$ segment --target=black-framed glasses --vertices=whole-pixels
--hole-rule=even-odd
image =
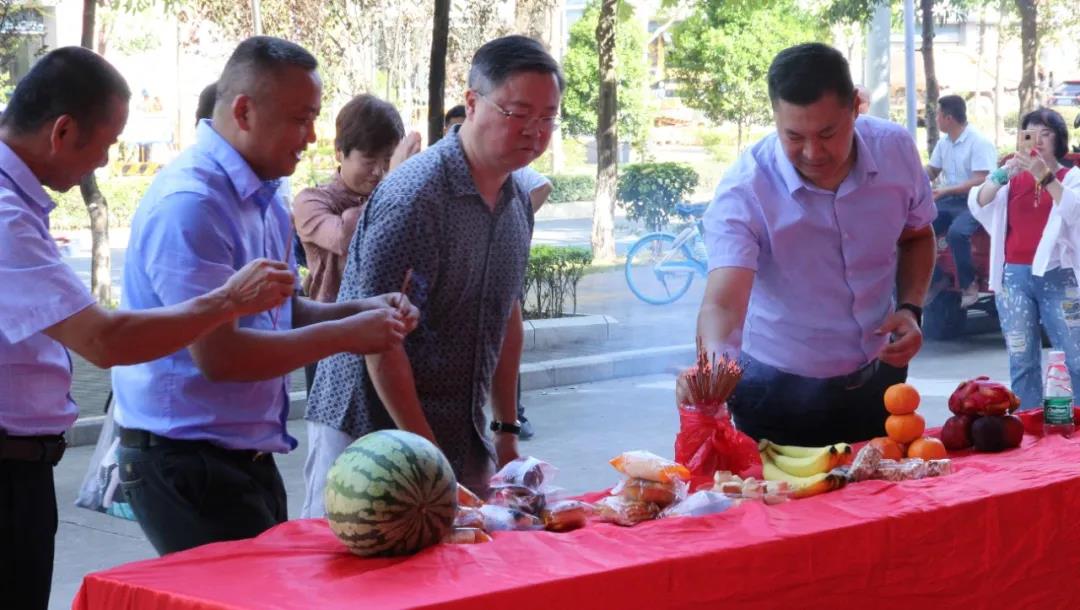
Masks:
[[[538,127],[546,131],[550,131],[559,128],[560,117],[557,115],[538,117],[534,117],[523,113],[514,112],[506,110],[498,104],[482,93],[474,91],[478,96],[486,101],[494,107],[498,113],[504,116],[507,120],[521,127],[522,129],[527,130]]]

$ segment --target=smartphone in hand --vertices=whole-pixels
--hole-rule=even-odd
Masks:
[[[1035,148],[1036,134],[1036,130],[1032,129],[1021,130],[1019,134],[1017,151],[1019,155],[1029,156]]]

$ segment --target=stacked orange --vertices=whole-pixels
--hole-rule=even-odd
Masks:
[[[870,442],[878,447],[887,459],[918,458],[926,460],[947,458],[947,452],[941,441],[936,438],[923,436],[925,429],[925,420],[915,412],[919,406],[921,398],[917,390],[911,384],[901,383],[890,386],[884,394],[884,406],[890,414],[884,423],[887,436],[874,439]]]

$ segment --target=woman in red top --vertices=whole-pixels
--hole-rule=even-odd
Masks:
[[[1055,111],[1043,108],[1024,115],[1021,129],[1034,131],[1036,135],[1031,155],[1019,154],[993,173],[983,185],[974,190],[968,202],[976,219],[987,228],[991,237],[991,283],[1009,356],[1012,388],[1020,398],[1022,410],[1039,407],[1043,399],[1040,322],[1056,348],[1065,351],[1075,393],[1080,391],[1080,293],[1077,286],[1074,234],[1072,219],[1076,218],[1080,199],[1080,170],[1068,167],[1066,160],[1068,131],[1063,118]]]

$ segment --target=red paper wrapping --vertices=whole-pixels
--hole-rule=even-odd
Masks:
[[[716,471],[728,471],[739,474],[761,462],[756,442],[745,434],[735,429],[726,407],[706,409],[680,406],[680,429],[675,441],[675,460],[688,468],[695,480],[707,477],[710,481]]]

